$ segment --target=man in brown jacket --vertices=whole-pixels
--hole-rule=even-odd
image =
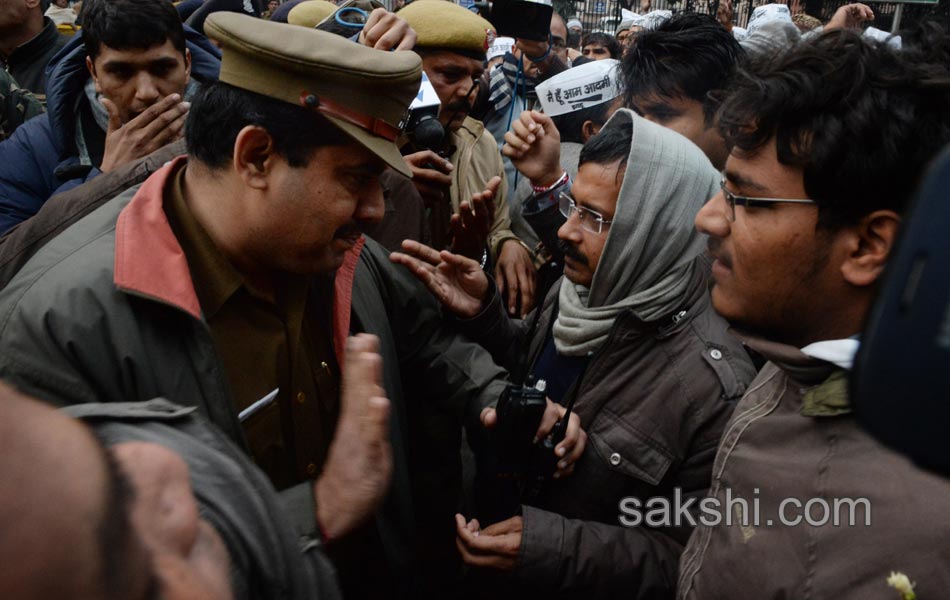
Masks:
[[[944,598],[950,588],[950,525],[950,482],[922,470],[872,438],[853,418],[848,399],[847,376],[865,319],[909,201],[928,162],[950,139],[950,71],[945,57],[909,46],[898,52],[865,42],[851,32],[832,32],[742,74],[720,111],[721,128],[733,149],[725,167],[722,190],[698,213],[696,227],[710,236],[709,251],[714,259],[712,299],[716,310],[740,328],[768,340],[749,336],[747,344],[770,360],[742,398],[719,446],[706,511],[682,558],[678,594],[682,599],[859,598],[863,600],[909,598],[891,587],[916,581],[918,598]],[[938,38],[921,40],[921,48],[946,48],[947,37],[941,32]]]
[[[493,25],[465,8],[448,2],[426,0],[410,4],[398,13],[417,33],[415,51],[423,58],[423,69],[441,101],[440,121],[446,132],[442,149],[407,148],[414,150],[405,157],[412,170],[414,183],[429,209],[432,245],[440,249],[449,247],[448,238],[451,231],[453,251],[493,265],[497,283],[507,297],[511,314],[525,314],[533,305],[536,274],[532,254],[527,247],[512,231],[507,198],[508,188],[501,156],[494,139],[483,123],[469,116],[484,66],[486,52],[495,35]],[[458,226],[462,221],[462,214],[471,210],[469,199],[487,188],[494,189],[494,212],[476,226],[465,230],[476,235],[464,235]]]
[[[521,322],[506,317],[501,299],[474,261],[410,244],[403,246],[412,254],[393,254],[395,261],[408,265],[459,319],[458,327],[489,350],[497,362],[515,370],[527,363],[530,381],[545,380],[547,397],[566,405],[571,397],[589,440],[570,477],[559,477],[531,498],[523,497],[519,515],[486,526],[457,517],[458,544],[465,562],[512,575],[506,588],[515,597],[574,597],[581,591],[598,598],[671,598],[674,593],[678,560],[691,528],[688,523],[623,523],[620,506],[625,501],[647,506],[650,498],[696,500],[705,496],[715,447],[737,399],[754,376],[754,369],[739,342],[727,334],[727,323],[712,311],[707,290],[708,265],[700,255],[705,241],[692,226],[693,216],[715,189],[719,176],[700,149],[678,134],[622,108],[581,151],[576,183],[561,196],[562,224],[557,234],[566,248],[564,277],[556,283],[538,311]],[[493,410],[485,409],[483,421],[494,422]],[[536,136],[558,146],[554,135]]]

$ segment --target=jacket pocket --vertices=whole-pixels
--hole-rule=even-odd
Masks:
[[[655,487],[663,479],[674,459],[673,454],[656,441],[627,425],[608,411],[604,411],[601,417],[588,434],[588,444],[595,452],[599,463],[607,470],[640,480]]]

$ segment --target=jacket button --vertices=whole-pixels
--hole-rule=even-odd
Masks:
[[[615,452],[611,454],[609,458],[609,462],[614,466],[618,466],[621,462],[622,458],[620,454]]]
[[[710,352],[710,357],[714,360],[721,360],[723,356],[722,352],[718,349],[713,348]]]
[[[314,463],[309,463],[306,467],[306,473],[311,476],[315,475],[317,471],[317,465]]]
[[[301,392],[299,392],[296,396],[296,401],[300,404],[304,404],[306,401],[306,397],[305,393]]]

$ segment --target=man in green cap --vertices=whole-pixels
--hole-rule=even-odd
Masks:
[[[446,131],[441,157],[431,149],[422,149],[405,156],[412,168],[414,184],[435,214],[447,198],[451,205],[446,214],[459,213],[461,205],[474,194],[489,188],[495,190],[493,218],[487,226],[487,253],[495,266],[496,281],[511,314],[524,314],[533,306],[536,274],[532,254],[527,247],[511,230],[504,169],[500,152],[491,134],[481,122],[469,117],[484,68],[486,53],[495,37],[494,26],[478,15],[455,4],[438,0],[418,0],[398,12],[417,33],[415,51],[423,58],[423,68],[441,100],[440,121]],[[484,245],[468,243],[460,247],[457,228],[454,250],[476,259],[483,258]],[[449,245],[439,236],[446,227],[436,219],[432,219],[432,242],[437,248]]]
[[[387,165],[407,175],[409,170],[396,145],[401,121],[420,84],[421,64],[415,53],[372,50],[325,33],[230,13],[215,13],[206,22],[205,31],[224,48],[220,80],[203,89],[192,105],[186,130],[188,156],[174,160],[137,187],[124,192],[44,246],[0,294],[0,376],[25,393],[56,404],[139,401],[161,396],[196,408],[249,454],[281,492],[289,516],[303,537],[322,538],[336,564],[347,597],[406,597],[412,593],[416,500],[440,485],[448,502],[457,488],[459,430],[434,431],[430,424],[477,417],[503,391],[505,374],[482,349],[442,329],[440,308],[410,274],[390,264],[385,250],[360,235],[361,224],[379,220],[384,209],[377,177]],[[375,334],[375,381],[354,381],[342,376],[344,349],[351,331]]]

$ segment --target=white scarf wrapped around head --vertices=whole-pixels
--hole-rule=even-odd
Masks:
[[[693,221],[700,208],[718,190],[719,174],[699,148],[678,133],[643,119],[626,108],[617,111],[603,128],[628,127],[633,129],[631,146],[613,220],[590,289],[564,280],[560,288],[558,317],[552,330],[558,353],[570,356],[582,356],[593,352],[605,341],[616,317],[629,308],[643,321],[655,321],[681,308],[692,274],[693,259],[705,248],[705,237],[696,231]]]

